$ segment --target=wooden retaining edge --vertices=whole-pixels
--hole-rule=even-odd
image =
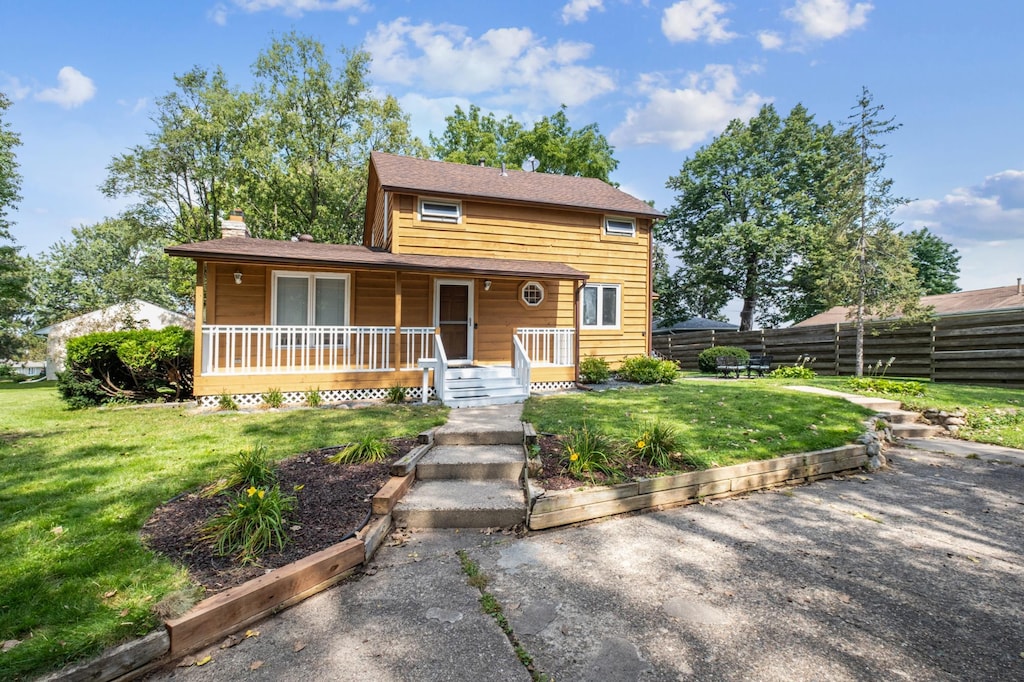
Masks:
[[[860,468],[868,461],[864,445],[848,445],[821,451],[800,454],[660,478],[649,479],[591,490],[548,493],[535,501],[529,516],[528,527],[534,531],[653,507],[690,504],[700,500],[729,496],[781,484],[797,483],[829,476],[837,472]]]
[[[414,471],[418,462],[432,447],[432,443],[423,443],[415,447],[391,466],[390,472],[391,476],[404,476]]]
[[[537,443],[537,434],[534,425],[529,422],[523,422],[524,436],[524,443],[527,448]]]
[[[429,445],[433,444],[434,438],[434,433],[438,427],[435,427],[419,433],[417,439],[418,444],[425,445]]]
[[[143,674],[141,668],[167,653],[170,647],[168,633],[164,630],[157,630],[142,638],[122,644],[105,651],[97,658],[55,672],[43,678],[39,682],[54,682],[58,680],[72,682],[80,682],[118,679],[130,673]]]
[[[391,513],[385,515],[376,517],[369,522],[365,527],[356,533],[356,537],[364,543],[364,563],[369,562],[387,536],[391,529],[393,523]]]
[[[165,625],[170,639],[169,656],[175,657],[216,641],[226,633],[239,629],[333,585],[346,575],[348,571],[363,563],[365,556],[364,541],[353,538],[340,543],[202,601],[182,616],[166,621]]]
[[[410,488],[415,478],[415,473],[410,473],[400,477],[392,476],[386,484],[376,493],[372,499],[371,508],[373,514],[380,515],[390,514],[400,500]]]

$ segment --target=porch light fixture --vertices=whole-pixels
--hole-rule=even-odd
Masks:
[[[490,280],[485,280],[484,283],[484,289],[485,291],[489,291],[491,287],[492,281]]]
[[[240,285],[242,283],[243,275],[241,271],[237,269],[234,273],[234,281],[236,285]]]

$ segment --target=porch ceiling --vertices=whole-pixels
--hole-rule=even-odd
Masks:
[[[165,251],[168,255],[209,261],[258,263],[268,265],[303,266],[343,268],[348,267],[357,269],[480,276],[549,279],[584,281],[590,276],[563,263],[511,259],[395,254],[358,245],[344,245],[245,238],[228,238],[166,247]]]

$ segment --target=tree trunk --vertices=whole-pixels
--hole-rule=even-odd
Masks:
[[[744,298],[743,308],[740,315],[740,322],[739,331],[749,331],[752,329],[754,321],[754,315],[756,308],[756,296]]]

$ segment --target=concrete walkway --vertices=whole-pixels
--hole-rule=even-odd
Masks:
[[[487,589],[501,604],[515,633],[539,670],[562,682],[577,680],[997,680],[1024,679],[1024,466],[966,457],[989,449],[966,444],[961,455],[902,448],[888,450],[891,468],[878,473],[586,525],[519,538],[473,531],[425,531],[396,536],[393,546],[383,546],[367,575],[348,581],[252,628],[260,633],[228,649],[213,649],[205,666],[165,670],[152,680],[529,680],[496,621],[480,611],[478,590],[467,584],[455,552],[463,548],[490,579]]]

